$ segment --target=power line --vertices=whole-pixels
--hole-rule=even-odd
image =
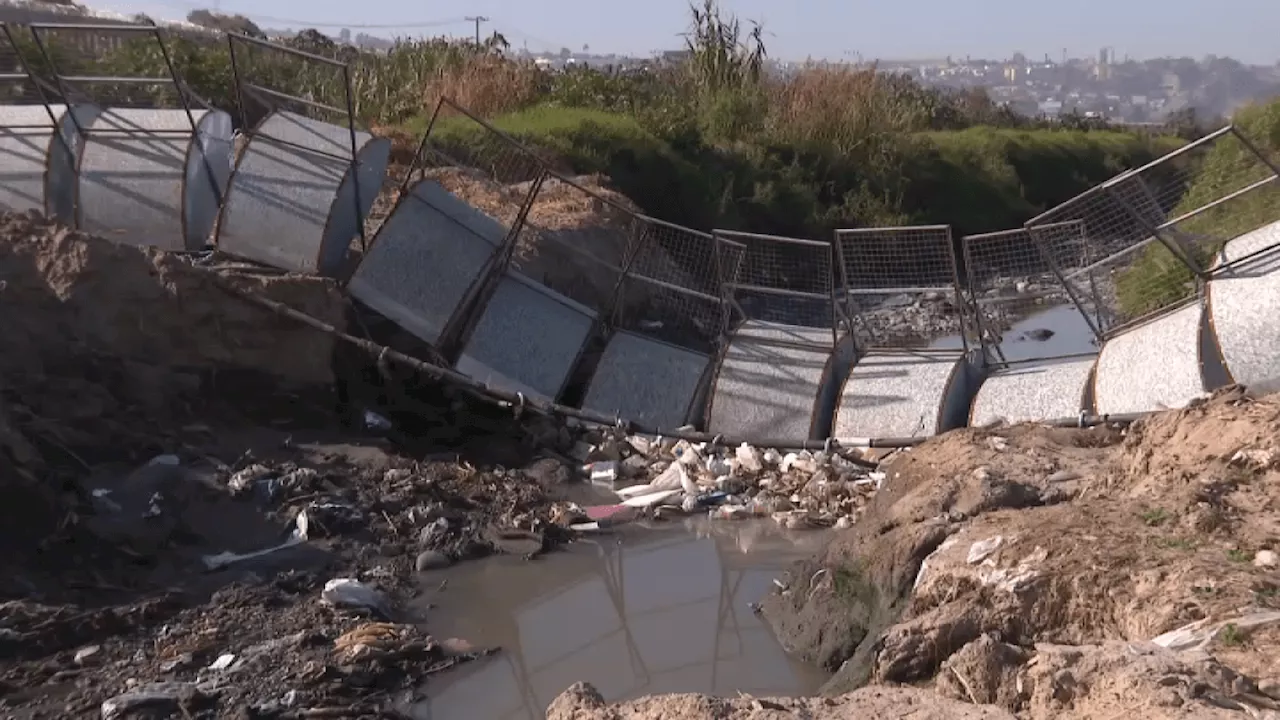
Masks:
[[[482,22],[488,22],[490,18],[483,16],[469,16],[464,19],[468,22],[474,22],[475,26],[475,41],[476,45],[480,45],[480,26]]]

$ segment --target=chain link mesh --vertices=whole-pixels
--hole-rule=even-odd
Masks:
[[[737,231],[717,230],[712,234],[721,241],[721,248],[737,247],[741,258],[735,278],[728,281],[732,311],[739,319],[760,321],[812,328],[831,328],[834,338],[839,331],[839,316],[834,297],[834,279],[833,252],[830,242],[755,234]]]
[[[525,221],[519,228],[511,252],[510,267],[550,289],[595,311],[603,318],[611,317],[626,262],[646,228],[634,211],[566,178],[548,175],[536,188],[530,199]]]
[[[915,347],[926,346],[943,337],[957,335],[966,343],[969,324],[965,298],[961,292],[950,226],[907,226],[836,230],[836,245],[839,255],[842,289],[849,315],[857,319],[856,327],[863,345],[885,347]]]
[[[1070,286],[1082,297],[1088,297],[1101,331],[1106,337],[1186,302],[1199,292],[1199,277],[1213,264],[1214,256],[1228,240],[1280,219],[1275,171],[1232,127],[1227,127],[1137,169],[1125,172],[1028,222],[1027,228],[1035,239],[1049,239],[1055,231],[1047,228],[1065,222],[1081,222],[1088,247],[1089,267],[1064,273]]]
[[[1085,240],[1083,222],[1069,222],[1041,227],[1039,242],[1024,228],[963,237],[963,263],[977,323],[978,339],[988,357],[1003,357],[1000,348],[1006,331],[1023,319],[1061,307],[1069,307],[1081,313],[1096,312],[1088,296],[1079,298],[1083,306],[1076,306],[1075,301],[1055,272],[1055,267],[1065,272],[1074,272],[1088,266],[1088,246]]]
[[[725,277],[731,277],[741,257],[741,248],[723,244],[711,235],[642,216],[642,231],[629,264],[615,316],[615,324],[620,329],[639,333],[679,346],[710,353],[719,346],[727,330],[727,317],[724,294]],[[722,268],[723,263],[729,263],[729,269]]]
[[[509,234],[515,229],[521,213],[544,170],[538,156],[508,136],[449,100],[443,98],[438,104],[431,124],[421,141],[404,180],[405,186],[414,181],[428,179],[439,183],[443,188],[494,220]],[[499,244],[503,238],[494,238]]]

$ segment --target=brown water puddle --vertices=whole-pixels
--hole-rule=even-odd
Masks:
[[[544,718],[547,705],[575,681],[590,681],[610,701],[657,693],[690,692],[732,696],[739,691],[762,696],[814,694],[829,677],[823,670],[790,660],[764,621],[748,605],[761,599],[790,562],[813,553],[826,539],[819,531],[786,532],[771,522],[709,522],[702,518],[679,523],[627,527],[617,533],[573,544],[566,550],[529,562],[503,556],[465,565],[429,578],[424,600],[437,606],[427,611],[428,627],[437,638],[461,637],[479,646],[502,646],[502,651],[488,659],[433,677],[424,689],[428,698],[413,709],[413,717],[434,720],[473,718],[519,720]],[[447,577],[446,589],[435,589]]]

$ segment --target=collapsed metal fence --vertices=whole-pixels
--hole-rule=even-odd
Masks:
[[[1036,238],[1026,228],[964,236],[962,240],[964,263],[977,340],[989,367],[1007,367],[1018,364],[1091,354],[1090,350],[1044,348],[1041,344],[1022,342],[1029,329],[1019,327],[1026,318],[1051,314],[1057,319],[1065,313],[1081,319],[1093,343],[1101,339],[1093,318],[1094,306],[1076,295],[1063,278],[1063,272],[1072,272],[1088,264],[1088,246],[1084,238],[1084,223],[1074,221],[1043,226]],[[1091,291],[1084,298],[1093,298]],[[1044,330],[1031,328],[1031,332]]]
[[[120,151],[182,175],[181,198],[152,208],[179,216],[186,248],[211,237],[191,199],[191,188],[216,198],[218,248],[269,264],[348,279],[351,294],[418,336],[446,348],[456,371],[514,383],[520,404],[537,393],[554,408],[582,363],[607,368],[610,344],[620,337],[644,338],[644,353],[665,347],[718,356],[752,322],[806,329],[781,342],[831,354],[848,339],[862,351],[961,352],[979,344],[988,367],[1003,367],[1057,356],[1010,357],[1001,333],[1031,305],[1073,306],[1098,342],[1106,341],[1186,304],[1210,283],[1280,245],[1280,239],[1256,234],[1272,224],[1277,166],[1232,126],[1110,181],[1028,222],[1025,228],[955,240],[948,225],[840,230],[831,243],[720,230],[704,233],[656,220],[555,170],[547,159],[448,100],[440,100],[404,177],[395,182],[396,204],[370,244],[370,207],[385,181],[391,144],[358,127],[347,64],[242,36],[228,36],[240,120],[248,123],[230,183],[217,161],[222,122],[183,84],[158,27],[31,25],[35,70],[8,26],[0,47],[0,88],[43,112],[55,130],[61,121],[49,96],[86,106],[96,101],[117,117],[178,107],[175,115],[112,125],[71,118],[77,133],[50,135],[71,154],[67,139],[191,138],[208,181],[192,184],[192,156],[183,164],[147,146]],[[117,76],[91,58],[118,52],[147,55],[162,73]],[[103,171],[114,156],[105,153],[96,171],[79,165],[75,223],[94,228],[84,211],[84,178]],[[561,368],[537,381],[511,376],[527,366],[552,363],[554,350]],[[289,94],[272,85],[306,77],[307,93]],[[633,416],[677,417],[653,400]],[[126,236],[129,222],[102,222],[97,226]],[[694,362],[680,372],[696,376]]]
[[[1088,265],[1063,270],[1062,279],[1068,292],[1092,307],[1092,322],[1101,336],[1110,337],[1179,308],[1197,297],[1215,266],[1215,256],[1228,241],[1277,220],[1269,212],[1280,172],[1274,163],[1234,126],[1227,126],[1141,167],[1123,173],[1028,221],[1025,226],[1034,240],[1051,254],[1062,223],[1081,223]],[[1264,252],[1276,241],[1257,251]]]
[[[844,229],[834,231],[840,284],[847,316],[856,318],[863,333],[861,345],[870,348],[922,348],[945,336],[952,336],[963,350],[968,350],[971,332],[969,304],[961,282],[951,229],[948,225]]]

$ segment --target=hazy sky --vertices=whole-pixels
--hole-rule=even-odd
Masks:
[[[1101,47],[1114,46],[1117,57],[1229,55],[1248,63],[1274,64],[1280,57],[1274,38],[1280,23],[1280,0],[874,0],[721,0],[722,6],[745,18],[765,21],[771,55],[784,59],[802,59],[808,56],[839,60],[860,52],[864,59],[984,56],[1006,57],[1018,50],[1035,59],[1047,53],[1058,59],[1065,47],[1072,56],[1095,56]],[[221,0],[222,12],[244,14],[268,27],[300,27],[293,19],[332,25],[332,33],[342,26],[376,35],[469,35],[473,27],[460,19],[471,14],[490,17],[483,34],[499,30],[517,47],[526,44],[532,52],[590,45],[593,51],[647,55],[653,50],[678,48],[688,21],[687,0],[471,0],[445,3],[386,0]],[[157,18],[178,19],[192,8],[212,5],[216,0],[86,0],[89,6],[129,13],[144,12]],[[361,30],[359,24],[384,26]]]

